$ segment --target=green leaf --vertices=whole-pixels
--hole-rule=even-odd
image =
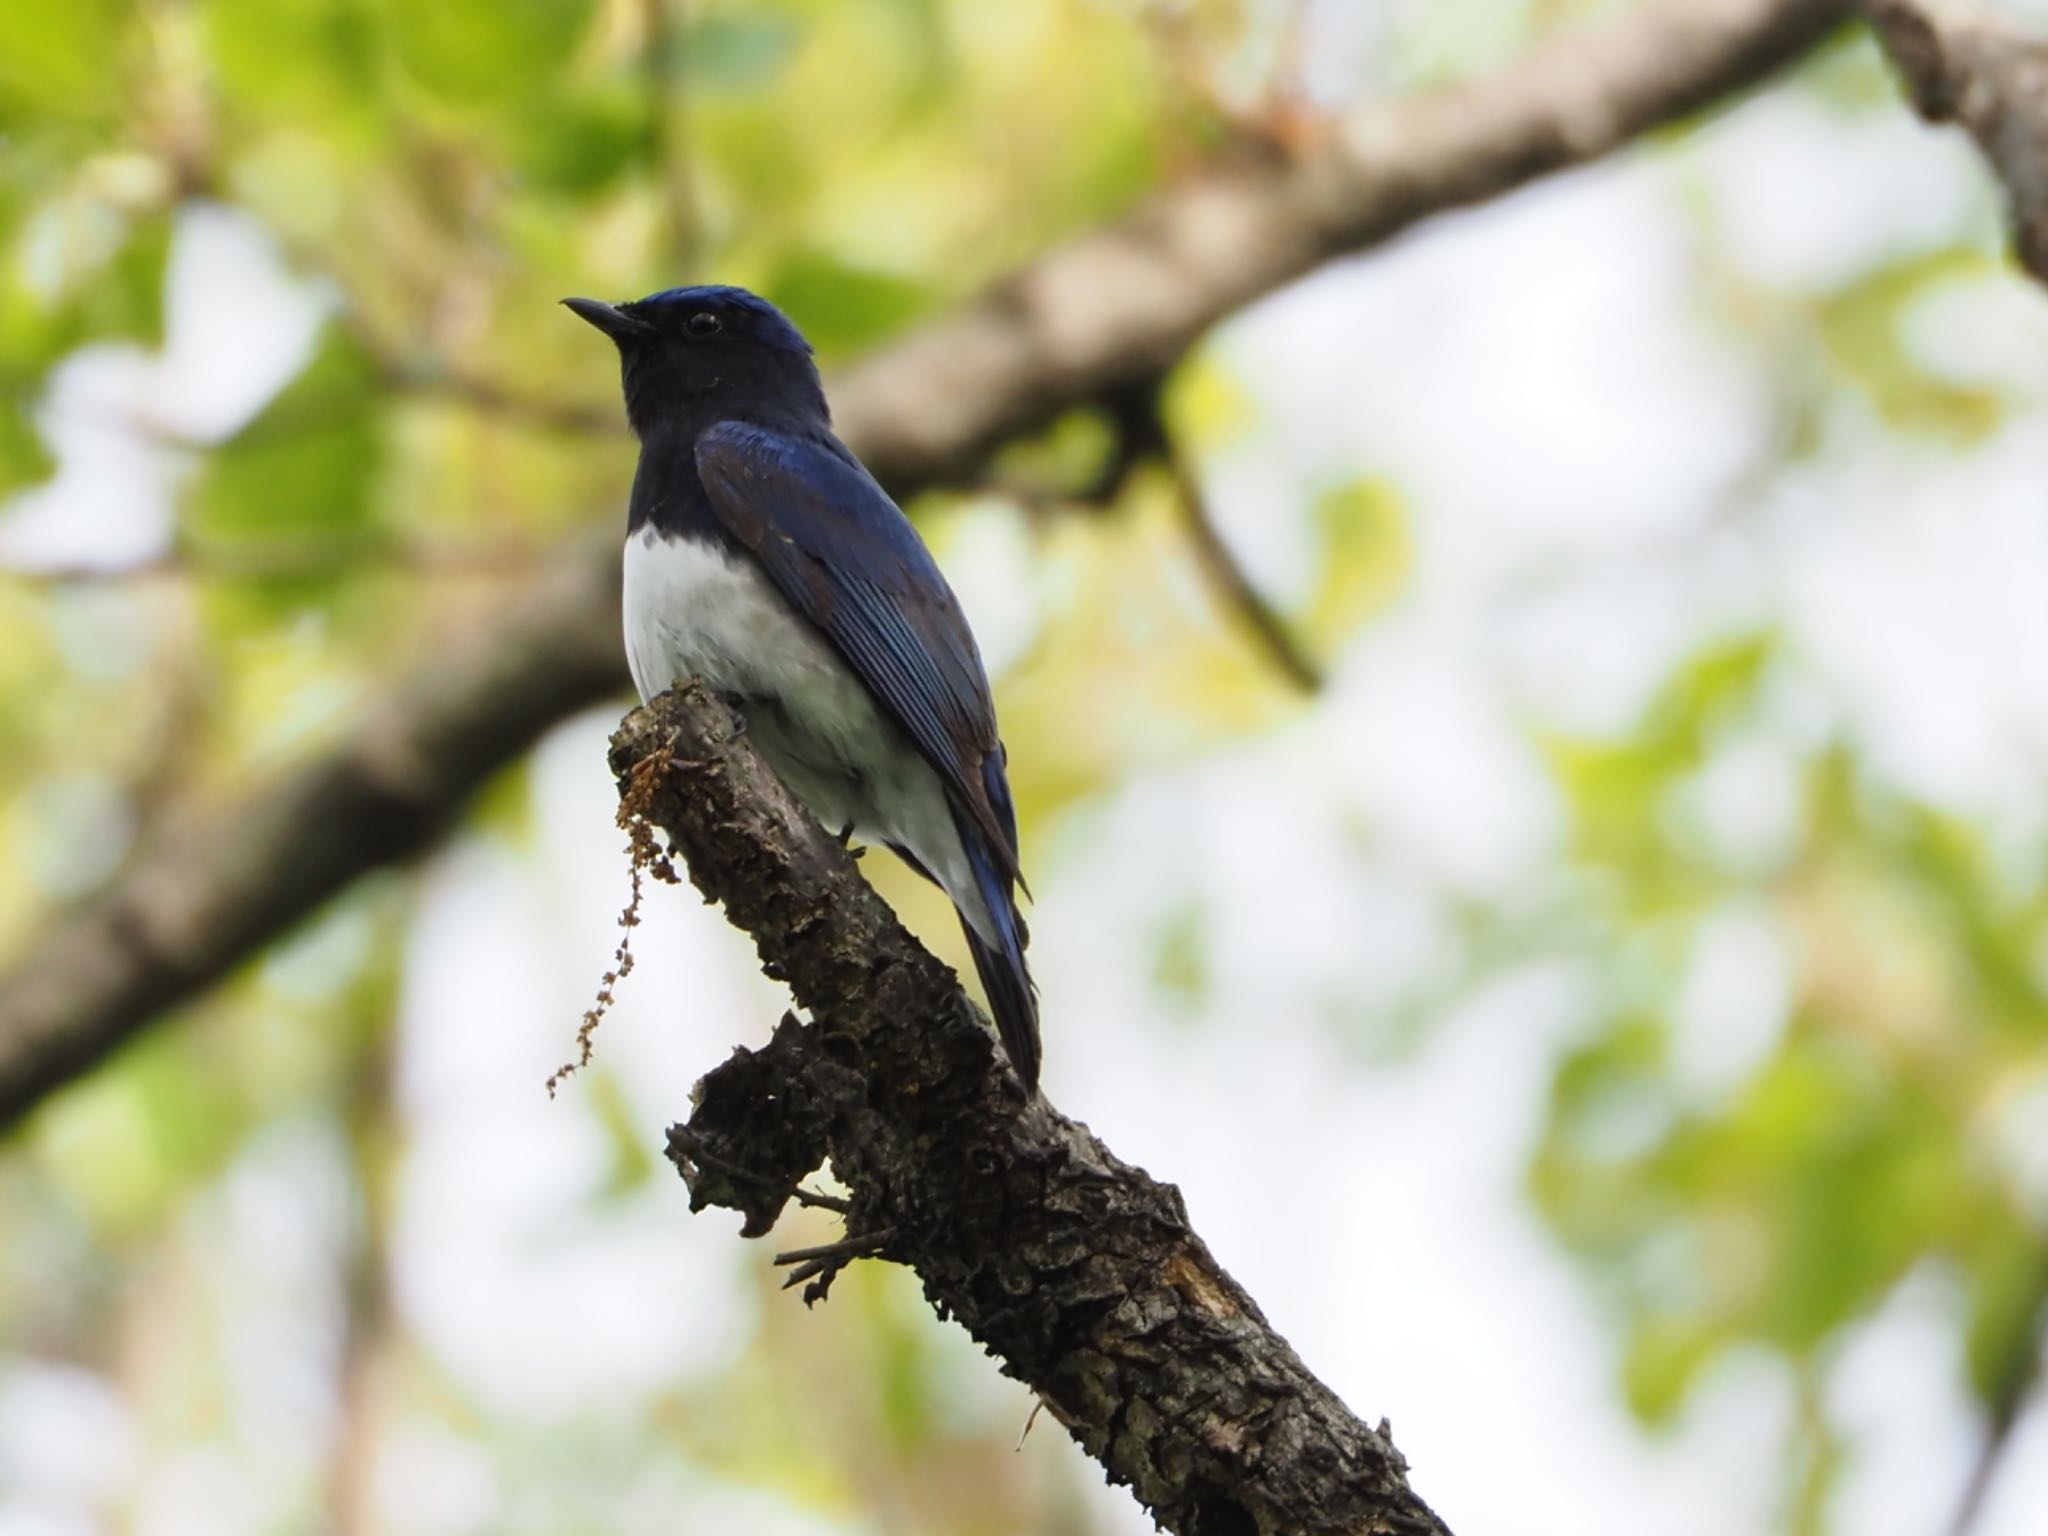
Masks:
[[[0,498],[49,477],[56,463],[32,420],[28,401],[19,394],[0,396]]]
[[[1547,745],[1553,770],[1571,802],[1578,855],[1589,864],[1619,878],[1637,916],[1664,911],[1702,899],[1714,876],[1688,856],[1659,825],[1668,794],[1703,763],[1718,735],[1750,708],[1779,646],[1776,637],[1764,632],[1727,637],[1694,656],[1659,692],[1635,732],[1618,740],[1552,739]]]
[[[1180,365],[1171,374],[1161,409],[1176,438],[1185,438],[1205,452],[1228,446],[1241,437],[1258,420],[1258,407],[1242,382],[1207,349],[1200,350]]]
[[[1660,1022],[1641,1016],[1625,1015],[1612,1019],[1596,1037],[1566,1054],[1552,1079],[1550,1122],[1530,1168],[1529,1185],[1533,1200],[1557,1229],[1581,1251],[1621,1262],[1639,1249],[1646,1234],[1673,1220],[1681,1205],[1674,1191],[1660,1182],[1659,1168],[1636,1147],[1627,1126],[1645,1121],[1645,1110],[1663,1120],[1668,1111],[1666,1030]]]
[[[853,266],[826,252],[806,249],[790,254],[766,285],[767,295],[791,314],[822,353],[831,356],[855,352],[901,329],[925,311],[927,289],[909,278]]]
[[[1319,496],[1312,511],[1324,545],[1319,582],[1303,620],[1306,637],[1319,650],[1330,651],[1350,637],[1365,620],[1382,610],[1398,591],[1412,563],[1405,508],[1397,489],[1383,479],[1363,478],[1336,487]]]
[[[1916,885],[1931,924],[1939,926],[1987,1022],[2038,1038],[2048,1027],[2039,968],[2039,932],[2043,901],[2039,894],[2023,900],[2010,890],[2001,890],[1982,831],[1957,816],[1922,807],[1905,807],[1894,819],[1897,863]]]
[[[511,153],[521,173],[537,187],[556,192],[585,196],[610,186],[645,157],[650,135],[651,103],[640,82],[622,77],[597,87],[568,92],[550,104],[548,111],[523,115],[515,122]]]
[[[269,127],[282,122],[310,122],[331,133],[340,117],[367,112],[379,105],[380,52],[375,22],[363,0],[202,0],[201,17],[210,61],[221,93],[231,108],[240,108]]]
[[[1990,1231],[1972,1267],[1970,1308],[1965,1347],[1971,1384],[1980,1401],[1995,1414],[2009,1413],[2018,1403],[2039,1370],[2045,1318],[2048,1314],[2048,1243],[2010,1215]]]
[[[676,43],[679,57],[671,61],[671,72],[695,93],[741,96],[754,94],[771,84],[795,54],[803,36],[794,18],[783,14],[755,11],[744,14],[716,13],[692,19]]]
[[[603,1034],[601,1029],[593,1042],[596,1054],[590,1067],[583,1069],[588,1075],[588,1101],[603,1133],[607,1158],[601,1194],[614,1201],[643,1189],[666,1165],[657,1161],[647,1143],[647,1127],[639,1122],[615,1072],[602,1068]],[[574,1030],[565,1027],[561,1044],[566,1060],[575,1060]],[[583,1081],[572,1077],[571,1085]]]
[[[570,63],[590,24],[591,0],[387,0],[382,9],[383,27],[399,64],[411,80],[439,97],[443,105],[465,110],[480,104],[531,103],[536,91],[548,89]]]
[[[1897,111],[1899,84],[1872,32],[1866,28],[1843,28],[1809,55],[1800,70],[1801,84],[1815,98],[1846,115]]]
[[[162,337],[164,284],[172,233],[170,215],[158,212],[115,226],[115,234],[100,248],[70,262],[54,296],[22,281],[17,273],[0,269],[0,379],[11,378],[31,392],[49,366],[91,340],[124,339],[156,346]]]
[[[1769,1233],[1768,1264],[1759,1276],[1748,1326],[1795,1355],[1812,1350],[1837,1327],[1876,1303],[1921,1253],[1946,1240],[1958,1216],[1976,1196],[1964,1156],[1938,1106],[1917,1083],[1891,1075],[1883,1058],[1848,1031],[1808,1019],[1778,1058],[1761,1071],[1726,1117],[1704,1127],[1685,1152],[1699,1187],[1750,1207]]]
[[[1638,1319],[1632,1330],[1624,1362],[1624,1389],[1631,1411],[1645,1424],[1662,1425],[1672,1421],[1702,1369],[1724,1341],[1712,1324],[1694,1315],[1650,1315]]]
[[[85,328],[94,337],[117,337],[134,340],[150,348],[160,347],[164,336],[165,280],[173,234],[171,218],[166,214],[143,219],[134,226],[107,266],[82,289]]]
[[[249,1106],[226,1056],[225,1010],[200,1009],[184,1028],[147,1033],[68,1093],[54,1100],[35,1122],[37,1152],[53,1184],[64,1191],[103,1234],[117,1236],[156,1225],[195,1182],[213,1174],[228,1160],[249,1122]]]
[[[1153,984],[1182,1014],[1191,1014],[1200,1007],[1213,987],[1207,952],[1211,941],[1205,912],[1200,902],[1192,899],[1181,903],[1170,913],[1159,938],[1159,947],[1152,969]]]
[[[531,768],[528,760],[520,759],[493,774],[473,798],[466,814],[468,830],[498,838],[510,845],[523,848],[530,847],[535,833],[535,814]]]
[[[97,124],[116,115],[123,103],[123,65],[127,50],[123,32],[132,7],[124,0],[12,0],[0,25],[0,130],[31,129],[46,121],[70,125]]]
[[[1820,337],[1829,354],[1850,383],[1861,391],[1889,425],[1904,431],[1924,433],[1965,444],[1981,441],[2000,425],[2006,404],[1995,390],[1952,383],[1929,373],[1905,351],[1900,328],[1909,306],[1952,277],[1980,274],[1987,267],[1983,253],[1969,249],[1948,249],[1913,257],[1880,269],[1826,300],[1819,309]]]
[[[1080,495],[1097,487],[1111,467],[1119,445],[1116,428],[1105,411],[1092,406],[1066,411],[1041,432],[998,447],[991,462],[991,482],[1030,495],[1052,498]]]
[[[33,410],[47,370],[69,353],[93,339],[119,338],[154,347],[162,342],[165,274],[171,240],[171,220],[159,213],[135,220],[100,261],[65,274],[65,288],[54,304],[12,276],[0,276],[0,497],[47,478],[55,463],[34,423]]]

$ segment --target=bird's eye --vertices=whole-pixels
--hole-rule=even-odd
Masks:
[[[717,314],[707,311],[701,311],[691,314],[686,322],[686,330],[691,336],[701,338],[718,334],[723,328],[723,322]]]

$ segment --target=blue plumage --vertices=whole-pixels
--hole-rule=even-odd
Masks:
[[[701,676],[736,702],[769,763],[821,820],[886,843],[945,888],[956,906],[1007,1052],[1028,1086],[1038,1078],[1036,1000],[1023,955],[1027,935],[1014,898],[1022,880],[1006,765],[983,663],[960,605],[909,521],[832,431],[821,385],[803,336],[768,302],[739,288],[672,289],[628,305],[566,301],[619,343],[628,415],[643,444],[629,515],[624,602],[629,656],[638,688],[648,698],[684,675]]]

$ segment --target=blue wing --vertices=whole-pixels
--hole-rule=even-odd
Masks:
[[[1021,883],[1015,828],[990,690],[976,644],[957,600],[911,524],[870,474],[837,443],[728,421],[703,432],[695,450],[697,471],[715,514],[729,533],[752,553],[783,597],[822,633],[935,769],[964,818],[984,836],[1004,875]]]

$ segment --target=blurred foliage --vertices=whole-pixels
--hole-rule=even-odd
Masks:
[[[1983,830],[1885,788],[1837,741],[1817,741],[1797,764],[1796,825],[1775,858],[1734,868],[1685,816],[1685,787],[1768,716],[1771,688],[1794,664],[1778,636],[1745,635],[1697,655],[1659,695],[1628,739],[1557,743],[1561,780],[1571,789],[1581,858],[1615,877],[1604,889],[1621,1006],[1558,1063],[1547,1128],[1531,1165],[1531,1194],[1557,1230],[1592,1262],[1626,1321],[1624,1384],[1632,1408],[1650,1423],[1670,1422],[1719,1356],[1750,1343],[1783,1353],[1811,1380],[1823,1373],[1847,1327],[1873,1314],[1909,1272],[1926,1265],[1953,1277],[1963,1305],[1960,1369],[1989,1409],[2006,1403],[2033,1367],[2048,1290],[2048,1238],[2038,1201],[1991,1133],[2005,1104],[2041,1083],[2048,1060],[2048,882],[2037,868],[2016,880]],[[1790,945],[1795,968],[1774,1039],[1739,1070],[1706,1075],[1683,1068],[1683,986],[1714,921],[1732,911],[1761,912]],[[1837,1468],[1824,1418],[1809,1424],[1809,1485],[1791,1528],[1825,1530],[1825,1491]]]
[[[0,951],[12,954],[49,910],[117,874],[136,840],[193,805],[224,800],[331,736],[390,677],[501,605],[571,531],[614,524],[632,466],[610,356],[555,306],[564,293],[632,294],[712,276],[757,286],[790,310],[831,366],[909,326],[1059,237],[1120,209],[1213,138],[1213,109],[1160,48],[1153,6],[892,0],[89,0],[13,7],[0,36],[0,499],[59,569],[110,558],[105,575],[0,581]],[[377,879],[47,1108],[0,1160],[0,1393],[11,1360],[71,1361],[120,1386],[134,1415],[136,1489],[199,1445],[234,1448],[288,1525],[323,1504],[340,1530],[372,1517],[379,1444],[482,1444],[522,1494],[512,1529],[583,1528],[650,1467],[817,1511],[893,1511],[889,1529],[997,1532],[1034,1505],[1051,1531],[1090,1528],[1072,1495],[1018,1468],[1014,1410],[952,1405],[926,1310],[898,1281],[854,1274],[819,1318],[764,1305],[762,1335],[716,1380],[678,1384],[638,1432],[579,1419],[548,1442],[410,1342],[395,1287],[409,1138],[390,1059],[412,877]],[[1018,796],[1031,826],[1132,770],[1268,719],[1285,695],[1215,609],[1161,485],[1147,480],[1118,506],[1044,527],[1037,639],[1009,680],[1011,729],[1072,743],[1074,754],[1033,753]],[[297,1156],[312,1170],[305,1221],[330,1230],[345,1307],[327,1343],[340,1415],[327,1450],[244,1421],[231,1313],[259,1307],[260,1277],[217,1269],[251,1185]],[[597,1132],[593,1221],[675,1204],[642,1107],[601,1063],[571,1108]],[[1178,727],[1155,742],[1121,729],[1092,749],[1050,724],[1078,669],[1100,668],[1104,719],[1121,686],[1155,693]],[[136,536],[111,558],[35,510],[136,491],[148,479],[169,495],[126,509]],[[509,770],[478,802],[474,835],[530,850],[530,775]],[[142,481],[79,484],[102,452],[109,441],[140,461]],[[944,932],[928,892],[908,880],[890,892]],[[952,509],[938,496],[914,509],[943,545]],[[1215,16],[1195,46],[1229,48],[1240,23]],[[337,1173],[350,1190],[341,1216],[318,1214]]]
[[[391,677],[499,608],[566,535],[615,523],[631,469],[610,357],[554,301],[714,277],[757,286],[788,308],[831,366],[929,316],[1028,255],[1182,174],[1296,84],[1287,7],[1200,0],[29,0],[0,18],[0,498],[0,539],[108,447],[59,451],[69,430],[109,434],[168,491],[117,555],[137,571],[0,581],[0,952],[14,954],[50,909],[118,873],[135,839],[195,802],[222,802],[331,735]],[[1436,893],[1461,931],[1456,977],[1432,972],[1423,1002],[1325,998],[1333,1030],[1400,1009],[1407,1041],[1488,975],[1561,953],[1592,978],[1583,1029],[1555,1064],[1528,1192],[1617,1319],[1617,1387],[1646,1425],[1673,1424],[1721,1361],[1761,1350],[1796,1383],[1801,1433],[1787,1453],[1786,1529],[1822,1530],[1844,1455],[1823,1391],[1845,1343],[1916,1272],[1951,1285],[1957,1373],[1989,1408],[2010,1404],[2038,1351],[2048,1238],[1996,1127],[2017,1098],[2048,1091],[2048,881],[1991,828],[1889,785],[1850,732],[1788,726],[1782,697],[1809,685],[1795,639],[1766,613],[1686,655],[1627,726],[1604,735],[1529,728],[1569,823],[1559,867],[1513,891]],[[857,1266],[815,1317],[772,1295],[751,1251],[733,1254],[758,1287],[720,1366],[652,1393],[652,1413],[520,1416],[411,1336],[394,1187],[420,1132],[393,1066],[413,875],[368,885],[49,1107],[0,1157],[0,1351],[79,1365],[133,1400],[138,1447],[109,1524],[181,1455],[275,1452],[278,1435],[230,1425],[243,1364],[224,1341],[248,1276],[220,1273],[220,1233],[252,1170],[304,1156],[341,1294],[315,1347],[339,1401],[306,1466],[265,1475],[277,1526],[360,1503],[368,1439],[488,1472],[514,1494],[512,1530],[669,1527],[677,1488],[743,1491],[847,1528],[962,1533],[1096,1528],[1078,1494],[1015,1457],[1016,1403],[963,1338],[933,1327],[907,1276]],[[999,497],[926,496],[912,510],[948,561],[990,525],[1024,554],[999,689],[1026,840],[1036,851],[1133,781],[1303,727],[1331,705],[1298,697],[1218,599],[1166,474],[1142,465],[1106,507],[1083,494],[1114,455],[1109,421],[1084,409],[998,458]],[[1791,468],[1856,425],[1949,453],[1984,446],[2011,420],[2015,389],[1921,356],[1915,316],[1993,271],[1974,248],[1884,249],[1825,291],[1778,291],[1740,276],[1701,194],[1696,278],[1706,307],[1782,380]],[[1273,496],[1273,537],[1304,552],[1272,603],[1343,699],[1361,652],[1425,577],[1426,490],[1349,461],[1320,467]],[[1474,75],[1600,5],[1584,0],[1446,0],[1387,8],[1355,94]],[[593,1224],[676,1198],[630,1084],[598,1064],[572,1109],[589,1132]],[[1702,1042],[1687,982],[1730,921],[1765,930],[1782,951],[1787,992],[1759,1039]],[[1165,400],[1176,443],[1202,465],[1276,432],[1266,405],[1211,351],[1177,369]],[[1215,908],[1176,892],[1145,973],[1176,1022],[1197,1029],[1219,981]],[[1898,107],[1872,49],[1854,40],[1823,51],[1800,88],[1843,119]],[[1762,744],[1783,780],[1782,825],[1737,838],[1715,799],[1725,765]],[[530,852],[533,774],[510,769],[472,813],[474,840]],[[877,883],[927,933],[950,927],[934,892],[877,860]],[[1331,827],[1341,860],[1392,862],[1384,826]],[[274,383],[237,402],[212,386],[269,369]]]
[[[1966,444],[1984,439],[2002,422],[2005,405],[1998,391],[1951,382],[1915,365],[1905,353],[1902,323],[1911,306],[1943,282],[1986,272],[1992,265],[1979,252],[1950,249],[1914,256],[1880,268],[1827,299],[1818,309],[1820,337],[1832,361],[1860,388],[1888,425],[1901,430],[1938,434]]]

